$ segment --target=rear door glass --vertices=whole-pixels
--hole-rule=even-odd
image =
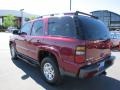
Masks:
[[[80,16],[79,19],[80,28],[82,29],[84,36],[85,34],[85,39],[90,40],[100,40],[109,39],[110,37],[109,31],[107,27],[107,26],[104,25],[102,21],[95,19],[90,17]]]
[[[32,28],[32,32],[31,35],[34,36],[40,36],[44,35],[43,24],[44,23],[40,20],[36,21],[35,21]]]

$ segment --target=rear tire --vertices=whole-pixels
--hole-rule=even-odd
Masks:
[[[55,85],[53,84],[60,84],[61,82],[61,76],[57,65],[54,60],[54,58],[50,57],[46,57],[42,60],[41,65],[41,71],[44,78],[47,83]]]
[[[17,58],[17,52],[15,47],[12,43],[10,46],[10,48],[11,56],[12,60],[16,60]]]

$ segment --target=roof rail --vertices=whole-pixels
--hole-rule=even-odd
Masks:
[[[62,13],[61,14],[66,15],[77,15],[81,14],[86,15],[97,19],[99,18],[90,14],[88,14],[83,12],[78,11],[74,12]],[[36,18],[43,18],[45,16],[53,16],[58,15],[61,13],[54,13],[56,14],[51,14],[43,15]]]
[[[59,15],[59,13],[54,13],[56,14],[50,14],[42,15],[36,18],[43,18],[45,16],[50,16]]]
[[[98,17],[93,15],[82,12],[78,11],[77,12],[76,10],[75,15],[81,14],[85,15],[98,19]]]

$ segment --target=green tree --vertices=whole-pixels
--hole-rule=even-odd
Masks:
[[[36,16],[30,16],[29,19],[32,20],[36,18]]]
[[[6,17],[5,15],[3,22],[3,26],[7,28],[11,26],[14,26],[15,24],[15,17],[12,15],[7,15]]]

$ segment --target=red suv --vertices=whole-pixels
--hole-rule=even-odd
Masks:
[[[114,58],[111,54],[110,45],[111,45],[109,32],[107,28],[101,21],[97,19],[97,17],[84,13],[78,11],[73,13],[56,14],[52,14],[48,16],[42,16],[37,19],[28,22],[23,26],[21,30],[17,31],[17,30],[13,31],[13,35],[11,36],[9,44],[10,46],[11,53],[12,59],[16,60],[16,58],[19,58],[23,60],[32,65],[39,65],[40,67],[41,72],[44,77],[44,78],[48,83],[53,84],[60,83],[62,75],[69,75],[74,77],[85,78],[91,77],[105,73],[105,70],[113,64]]]

